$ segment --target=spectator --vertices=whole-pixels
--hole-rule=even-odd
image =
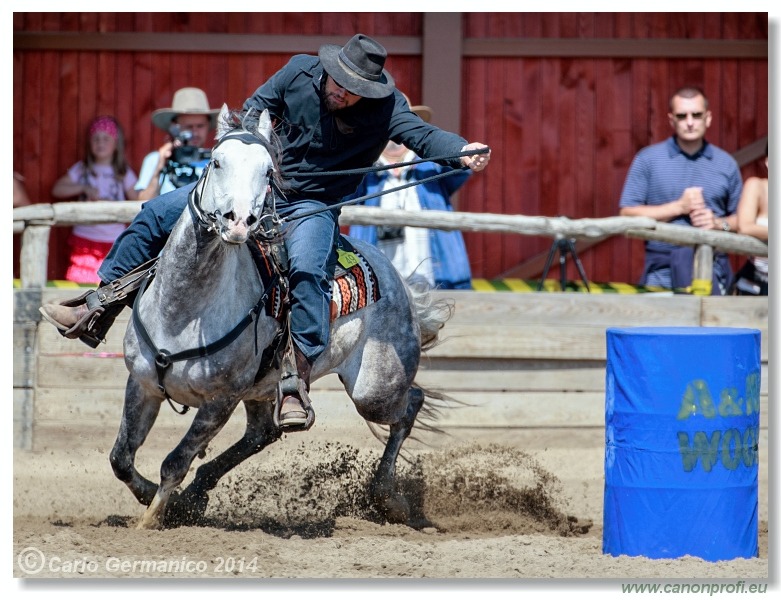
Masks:
[[[98,116],[89,125],[84,159],[73,165],[54,185],[51,194],[57,198],[74,198],[84,201],[111,200],[120,201],[137,199],[138,195],[134,188],[137,180],[136,174],[128,165],[125,158],[124,134],[117,120],[110,116]],[[126,226],[120,222],[92,225],[75,225],[68,241],[70,248],[70,259],[65,278],[70,281],[81,283],[100,283],[97,271],[116,238],[123,232]]]
[[[422,156],[449,156],[448,165],[482,171],[491,159],[488,147],[427,124],[412,112],[385,67],[386,49],[369,37],[357,33],[343,47],[329,44],[321,47],[318,56],[297,55],[259,87],[244,103],[244,111],[256,115],[267,108],[278,125],[284,149],[281,172],[297,174],[289,179],[290,189],[276,201],[277,214],[289,221],[283,232],[289,263],[291,304],[290,327],[298,380],[302,385],[280,398],[279,426],[297,431],[308,419],[306,396],[309,386],[312,365],[328,345],[330,332],[331,280],[335,272],[339,209],[311,213],[315,209],[329,208],[356,190],[362,179],[361,174],[345,175],[337,172],[371,167],[391,138],[410,147]],[[125,233],[117,241],[99,271],[105,283],[114,281],[158,254],[186,206],[194,184],[177,189],[147,203]],[[65,336],[92,343],[102,339],[127,300],[104,303],[95,289],[82,297],[59,304],[45,304],[40,311]]]
[[[140,200],[149,200],[197,180],[208,161],[209,151],[203,149],[208,145],[212,146],[210,133],[215,129],[218,109],[211,109],[206,95],[200,88],[186,87],[176,91],[173,98],[172,107],[159,109],[152,114],[152,121],[154,125],[169,134],[168,140],[156,151],[151,152],[144,158],[136,187]]]
[[[736,231],[738,218],[735,213],[742,189],[742,178],[736,161],[725,151],[707,142],[704,136],[713,119],[705,94],[697,87],[684,87],[675,92],[670,100],[668,118],[674,134],[665,141],[644,148],[637,154],[630,167],[620,199],[620,216],[642,216],[676,224],[723,231]],[[645,266],[641,284],[675,289],[688,288],[692,284],[693,248],[653,240],[645,242]],[[714,253],[712,295],[725,295],[730,288],[732,272],[727,255]]]
[[[24,177],[18,172],[14,171],[13,176],[13,207],[26,206],[31,204],[24,183]]]
[[[768,242],[768,178],[752,177],[746,180],[737,210],[738,232],[742,234],[753,236],[763,241]],[[740,295],[768,295],[768,257],[750,257],[736,275],[735,294]],[[766,146],[764,161],[766,169],[768,169],[768,151]]]
[[[424,280],[431,286],[443,289],[471,289],[471,271],[462,233],[458,230],[449,231],[411,227],[361,226],[352,226],[349,231],[350,236],[367,241],[379,247],[388,257],[403,277],[413,281],[417,278]],[[417,185],[367,200],[364,205],[392,209],[453,211],[450,198],[467,180],[472,171],[464,170],[452,175],[421,185]],[[355,198],[394,188],[454,169],[431,162],[426,162],[367,174],[353,197]],[[418,156],[403,144],[390,140],[376,163],[383,166],[414,161]],[[431,117],[431,109],[426,106],[410,106],[411,110],[428,123]]]

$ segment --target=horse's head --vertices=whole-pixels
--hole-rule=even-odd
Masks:
[[[198,209],[207,225],[216,231],[225,242],[236,244],[244,243],[259,226],[266,199],[270,194],[270,182],[276,168],[271,143],[273,132],[269,112],[265,109],[256,123],[249,127],[235,124],[236,115],[223,105],[218,119],[217,142],[212,151],[211,160],[206,172],[199,182],[196,191],[198,195]]]

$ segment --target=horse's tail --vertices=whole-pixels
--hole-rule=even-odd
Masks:
[[[441,341],[439,337],[440,331],[452,316],[454,311],[454,301],[442,298],[436,299],[432,298],[428,285],[417,283],[408,283],[421,334],[421,349],[425,351],[435,347]]]
[[[430,287],[416,283],[408,283],[411,293],[421,332],[421,350],[426,351],[436,346],[443,341],[440,335],[441,330],[454,313],[455,305],[453,299],[436,298],[432,296]],[[455,406],[465,405],[465,403],[437,390],[426,388],[417,383],[412,384],[424,395],[424,401],[416,420],[416,430],[439,434],[444,433],[436,424],[439,416],[442,412]],[[421,441],[413,432],[412,438]]]

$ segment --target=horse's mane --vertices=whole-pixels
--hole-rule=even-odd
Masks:
[[[226,129],[226,134],[236,131],[242,131],[254,136],[264,147],[271,157],[274,168],[273,178],[278,190],[283,191],[289,189],[289,184],[283,176],[280,165],[282,158],[282,145],[279,136],[272,129],[271,139],[267,140],[262,136],[257,134],[257,128],[261,113],[256,109],[252,108],[245,111],[231,110],[224,116],[220,116],[222,124]]]

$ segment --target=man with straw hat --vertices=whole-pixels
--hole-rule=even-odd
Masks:
[[[203,90],[193,87],[184,87],[174,93],[172,107],[155,110],[152,115],[152,121],[155,126],[169,134],[169,139],[156,151],[151,152],[144,158],[136,186],[140,200],[148,200],[169,192],[184,184],[197,180],[208,161],[206,157],[198,155],[198,149],[206,148],[210,138],[210,134],[216,127],[216,119],[219,109],[211,109],[206,95]],[[185,155],[192,158],[185,165],[176,160],[175,149],[182,148],[183,140],[187,141],[187,145],[192,151]]]
[[[277,213],[286,220],[284,236],[289,262],[291,302],[291,333],[298,376],[308,392],[312,366],[329,342],[331,282],[335,270],[339,207],[309,215],[312,210],[336,205],[356,190],[364,175],[329,174],[334,172],[372,167],[390,138],[404,144],[422,157],[447,157],[441,163],[481,171],[489,162],[490,154],[485,143],[469,143],[459,135],[433,127],[413,112],[384,67],[387,55],[384,46],[362,34],[356,34],[343,46],[323,45],[318,56],[296,55],[246,100],[243,109],[256,115],[268,108],[284,148],[280,168],[288,176],[289,190],[276,203]],[[187,203],[192,186],[183,186],[148,203],[115,244],[99,272],[104,283],[114,281],[158,254]],[[42,306],[41,312],[66,337],[79,338],[91,345],[102,340],[118,312],[99,300],[100,292],[96,289],[91,297]],[[311,422],[297,391],[280,398],[279,425],[284,430],[300,431],[304,422]]]

